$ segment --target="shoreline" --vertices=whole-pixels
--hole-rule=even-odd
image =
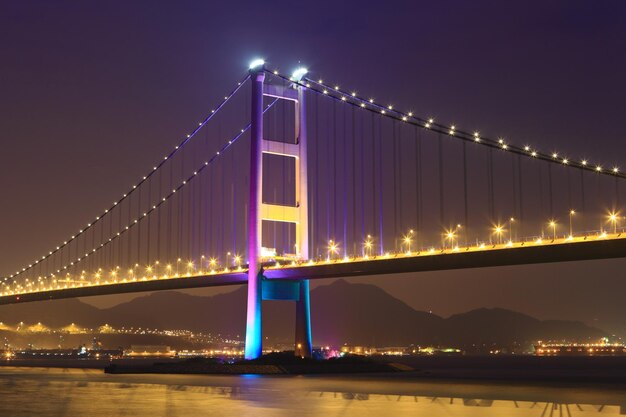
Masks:
[[[383,357],[368,361],[345,364],[336,364],[334,369],[326,363],[301,365],[276,362],[272,363],[255,363],[225,364],[194,362],[188,362],[178,359],[153,358],[104,360],[100,359],[13,359],[0,361],[0,370],[5,367],[26,368],[68,368],[101,370],[104,375],[106,367],[113,365],[111,373],[115,374],[220,375],[236,375],[247,374],[293,376],[299,375],[316,376],[388,376],[398,380],[406,379],[440,381],[456,380],[466,382],[476,381],[480,382],[497,381],[511,383],[552,383],[617,384],[626,386],[626,357],[525,357],[517,356],[503,357],[462,356],[458,357]]]

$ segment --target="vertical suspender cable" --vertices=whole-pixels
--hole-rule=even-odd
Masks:
[[[313,144],[308,148],[312,150],[313,162],[310,167],[314,167],[314,175],[308,175],[307,181],[311,185],[311,178],[314,182],[315,187],[312,191],[313,202],[309,206],[314,209],[311,217],[311,223],[309,228],[310,232],[310,237],[311,247],[309,251],[309,258],[314,259],[318,257],[316,256],[317,250],[317,230],[319,218],[319,195],[318,190],[319,174],[318,156],[319,148],[318,146],[319,134],[318,96],[316,93],[315,95],[312,112],[315,116],[315,120],[312,124],[315,133],[312,136]]]
[[[157,242],[156,259],[162,259],[161,246],[161,239],[162,217],[162,210],[158,210],[157,217]],[[162,171],[159,171],[158,190],[158,195],[164,195],[163,183],[162,179],[163,175]]]
[[[326,170],[326,214],[327,230],[326,241],[328,242],[331,237],[331,212],[330,208],[331,200],[332,178],[333,177],[328,174],[328,170]],[[331,145],[335,145],[331,141],[331,124],[328,119],[326,122],[327,129],[326,140],[326,144],[325,148],[327,152],[331,152]],[[329,106],[329,110],[327,110],[327,117],[333,116],[328,113],[333,112]],[[329,158],[327,154],[327,161]]]
[[[151,263],[151,250],[150,252],[151,246],[151,227],[152,223],[151,220],[152,216],[148,216],[147,223],[147,243],[146,247],[147,257],[147,262],[149,266]],[[152,204],[152,181],[150,180],[147,185],[148,187],[148,203],[147,210],[149,210]],[[121,217],[121,212],[120,215]]]
[[[392,138],[393,178],[393,208],[394,230],[393,238],[394,246],[394,251],[398,252],[398,238],[399,234],[398,231],[399,215],[398,217],[399,208],[398,197],[399,199],[398,184],[398,141],[396,136],[397,124],[394,119],[392,122]]]
[[[444,226],[444,178],[443,155],[443,145],[441,133],[439,133],[437,142],[438,144],[438,156],[439,192],[439,215],[440,226]]]
[[[181,191],[177,198],[178,206],[178,240],[177,244],[178,248],[177,261],[182,258],[184,254],[183,242],[184,227],[186,218],[185,214],[184,199],[187,189]],[[180,171],[180,176],[177,181],[177,185],[181,182],[184,177],[185,173],[185,163],[184,152],[181,156]]]
[[[402,142],[402,123],[398,127],[398,186],[398,198],[397,202],[398,206],[398,211],[399,225],[400,233],[403,233],[405,228],[404,224],[403,207],[402,201],[403,185],[402,177],[403,179],[402,159],[403,161]],[[398,232],[395,237],[399,237]]]
[[[522,162],[521,155],[517,154],[517,164],[518,172],[517,177],[518,181],[519,199],[519,209],[518,213],[519,219],[517,230],[516,232],[519,233],[521,228],[523,225],[524,218],[523,207],[524,209],[523,200],[523,191],[522,168]]]
[[[333,102],[333,120],[332,124],[333,150],[333,176],[329,179],[332,183],[333,197],[333,204],[332,229],[333,237],[336,233],[336,223],[337,207],[336,209],[337,201],[337,182],[336,178],[337,174],[337,141],[336,128],[337,130],[336,115],[337,112],[336,107],[336,102]],[[345,241],[343,244],[345,245]]]
[[[202,226],[201,231],[202,235],[201,248],[202,252],[206,255],[209,261],[213,256],[213,252],[209,249],[209,244],[207,240],[209,228],[212,221],[211,216],[210,192],[211,188],[211,170],[209,166],[208,172],[203,176],[201,184],[200,198],[202,203],[201,205],[202,209],[200,215]],[[209,137],[209,130],[208,127],[205,131],[205,154],[204,159],[210,155],[208,139]],[[244,96],[248,97],[245,93]]]
[[[580,175],[581,195],[581,200],[582,206],[581,206],[583,214],[585,211],[586,202],[585,199],[585,194],[584,175],[584,170],[582,169],[580,169]]]
[[[416,180],[415,178],[416,194],[416,226],[418,231],[422,233],[422,196],[421,181],[422,177],[421,172],[422,168],[421,157],[421,133],[416,126],[414,129],[415,135],[415,172]]]
[[[118,252],[117,256],[118,264],[122,264],[123,263],[122,254],[122,239],[116,239],[116,244],[118,248]],[[118,211],[118,223],[117,230],[121,232],[122,226],[122,205],[120,205],[117,211]]]
[[[193,185],[185,187],[181,195],[181,199],[183,206],[183,218],[185,219],[181,235],[182,241],[181,243],[183,250],[182,249],[183,259],[186,261],[191,258],[191,254],[192,234],[190,233],[191,217],[191,201],[193,189]],[[187,172],[186,168],[183,174],[183,179],[186,176],[188,171]],[[184,152],[183,155],[184,158]]]
[[[569,204],[568,210],[572,210],[573,208],[572,195],[571,176],[571,170],[566,167],[563,168],[566,170],[567,179],[568,195],[568,206]]]
[[[379,230],[380,250],[380,254],[383,255],[384,251],[383,224],[383,158],[382,154],[383,148],[382,141],[383,143],[382,132],[382,125],[383,123],[382,116],[379,116],[379,131],[378,140],[379,178],[378,190],[379,194]]]
[[[372,127],[372,153],[371,151],[372,159],[372,226],[371,230],[373,234],[376,229],[376,127],[374,113],[370,114],[370,120]]]
[[[356,135],[355,128],[356,130],[355,112],[354,107],[351,107],[352,135],[352,205],[353,209],[351,213],[352,219],[352,230],[353,252],[353,256],[357,256],[356,222],[357,217],[356,208],[356,142]]]
[[[549,198],[549,207],[550,217],[552,218],[554,217],[553,200],[553,196],[552,175],[552,164],[548,163],[548,182],[549,190],[548,188]]]
[[[190,222],[189,226],[190,230],[190,246],[189,255],[191,260],[198,258],[197,253],[197,249],[198,229],[196,225],[196,214],[197,210],[196,205],[200,203],[197,201],[197,197],[198,183],[194,182],[191,186],[190,195],[190,200],[191,202],[189,210],[190,210]],[[192,162],[193,168],[197,167],[197,156],[198,152],[194,151],[192,155]],[[150,227],[148,227],[148,241],[150,241]],[[197,182],[201,182],[201,178],[200,180]],[[201,267],[201,260],[200,265]]]
[[[167,238],[167,256],[170,260],[174,257],[172,255],[173,253],[172,249],[173,233],[173,209],[174,199],[167,202],[168,215]],[[173,164],[170,160],[170,172],[169,185],[168,189],[173,189]],[[130,215],[130,208],[129,210],[129,217]]]
[[[466,143],[464,140],[462,143],[463,169],[463,184],[464,206],[464,222],[463,226],[465,230],[464,237],[465,235],[465,244],[467,247],[467,243],[469,232],[468,205],[468,195],[467,172],[467,154]]]
[[[219,223],[219,237],[218,241],[219,247],[219,257],[224,256],[224,265],[228,266],[229,262],[228,255],[224,253],[225,243],[225,221],[223,221],[226,215],[225,210],[225,199],[224,168],[219,170],[220,175],[220,179],[219,183],[220,189],[220,207],[218,213],[218,219],[223,219]],[[221,140],[221,123],[219,123],[218,128],[218,140]]]
[[[615,189],[614,204],[614,210],[617,211],[618,211],[620,203],[619,200],[619,186],[618,179],[619,178],[615,177],[614,185]]]
[[[601,205],[606,204],[606,202],[601,200],[601,190],[600,190],[602,183],[601,184],[600,174],[596,174],[598,175],[595,175],[595,187],[593,188],[595,191],[595,198],[596,199],[592,200],[596,202],[596,210],[598,209],[598,205],[603,206]],[[605,220],[603,219],[602,218],[600,229],[603,230],[604,226],[602,222]]]
[[[235,152],[231,152],[231,157],[230,174],[232,179],[231,190],[231,210],[233,218],[232,226],[233,230],[232,243],[232,248],[233,254],[237,254],[237,234],[236,197],[235,179],[234,176],[235,172],[234,168],[236,165],[235,156]]]
[[[234,257],[237,253],[236,240],[236,220],[237,222],[236,216],[235,193],[235,187],[233,182],[231,185],[231,199],[230,197],[231,203],[232,227],[232,253]],[[234,159],[232,163],[231,167],[234,166]],[[232,171],[231,174],[232,176]]]
[[[534,164],[538,166],[539,180],[539,185],[538,183],[540,206],[540,216],[544,216],[545,214],[544,193],[543,170],[543,164],[539,161]],[[542,236],[543,234],[543,225],[542,227]]]
[[[511,215],[516,218],[517,216],[517,196],[518,192],[517,187],[517,181],[516,174],[517,176],[516,161],[515,154],[511,154],[511,170],[512,168],[513,195],[512,208]]]
[[[487,169],[486,173],[487,173],[486,177],[487,185],[487,209],[490,221],[493,222],[494,218],[492,207],[492,186],[491,181],[492,161],[491,156],[492,158],[492,149],[490,148],[487,152],[486,159],[487,157]]]
[[[140,223],[138,224],[137,225],[137,232],[138,236],[137,243],[137,261],[140,265],[141,263],[141,250],[140,252],[141,246],[141,223]],[[137,192],[138,199],[137,210],[137,215],[136,219],[140,219],[141,207],[141,187]]]
[[[113,262],[113,260],[112,245],[107,245],[108,258],[107,263],[106,261],[107,266],[111,266]],[[113,221],[113,217],[112,214],[108,216],[109,218],[109,236],[112,236],[113,230],[112,225]]]
[[[93,270],[95,266],[95,261],[93,256],[93,252],[90,252],[89,263],[89,269],[93,271]],[[92,231],[91,235],[92,239],[91,248],[95,248],[96,235],[96,231],[95,227]],[[127,263],[130,265],[130,262]]]
[[[356,116],[360,118],[361,122],[360,125],[360,139],[359,143],[360,149],[360,199],[361,219],[361,238],[364,238],[365,234],[365,168],[364,170],[365,162],[365,126],[364,117],[362,117],[355,111]]]
[[[133,243],[132,238],[134,231],[129,231],[127,239],[127,248],[126,261],[129,266],[134,268],[134,264],[132,254]],[[130,224],[131,221],[132,197],[126,202],[127,206],[127,215],[126,224]]]
[[[348,205],[347,197],[348,189],[347,191],[348,177],[348,151],[347,118],[347,112],[346,107],[344,104],[342,107],[342,112],[344,117],[342,118],[343,122],[343,179],[342,183],[343,189],[343,239],[344,258],[347,257],[348,252],[347,229],[347,203]]]

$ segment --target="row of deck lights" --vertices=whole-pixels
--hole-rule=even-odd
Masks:
[[[195,275],[196,270],[195,265],[191,260],[185,264],[187,271],[181,274],[181,265],[182,261],[180,257],[175,264],[175,269],[172,264],[165,265],[163,274],[156,272],[161,262],[157,261],[146,267],[143,279],[147,276],[168,278]],[[215,273],[219,268],[217,258],[208,258],[203,255],[200,261],[200,271],[201,273],[206,262],[206,272]],[[463,225],[457,224],[455,228],[444,232],[442,237],[451,243],[451,248],[458,248],[458,242],[454,244]],[[372,235],[368,235],[363,244],[363,258],[367,259],[372,256],[373,245],[374,241]],[[406,254],[412,254],[411,247],[416,232],[412,229],[402,238],[402,242],[406,247]],[[327,260],[332,260],[339,252],[339,243],[330,239],[328,246],[328,255]],[[493,227],[492,232],[498,239],[497,244],[503,244],[502,237],[506,230],[503,225],[499,224]],[[618,213],[613,212],[608,215],[608,221],[613,225],[613,234],[617,233],[619,217]],[[229,251],[226,257],[232,257],[234,270],[242,270],[242,259],[240,255],[232,255]],[[573,238],[573,217],[576,213],[575,210],[569,210],[569,239]],[[137,270],[140,265],[135,263],[135,267],[128,270],[128,276],[131,281],[135,281],[138,277]],[[509,218],[509,239],[506,245],[513,245],[513,226],[515,219]],[[549,220],[548,225],[553,231],[553,241],[557,238],[556,234],[557,224],[555,220]],[[109,272],[111,280],[116,281],[119,275],[120,266]],[[98,269],[94,276],[98,281],[106,275],[102,269]],[[85,281],[85,270],[80,275],[80,281]],[[27,286],[32,286],[33,282],[26,279]],[[224,267],[223,272],[230,272],[229,267]],[[57,278],[53,280],[54,284],[58,282]],[[65,277],[70,277],[69,272]]]
[[[86,271],[82,271],[78,283],[70,284],[72,276],[68,273],[65,280],[54,277],[52,284],[48,284],[40,280],[36,282],[26,279],[24,285],[18,284],[12,290],[8,284],[2,283],[6,290],[0,293],[3,296],[19,295],[28,293],[94,286],[157,280],[194,277],[205,275],[212,275],[227,274],[233,272],[245,272],[245,267],[240,264],[232,268],[225,267],[221,269],[211,259],[209,263],[210,269],[204,270],[202,268],[196,269],[193,262],[187,262],[187,273],[172,272],[173,266],[168,264],[165,268],[169,273],[156,273],[155,267],[149,266],[145,268],[145,274],[140,277],[135,268],[128,269],[128,277],[121,278],[121,268],[117,267],[109,273],[109,278],[105,277],[104,271],[100,269],[94,274],[95,282],[87,281]],[[380,256],[372,256],[373,239],[370,235],[364,243],[364,255],[360,257],[353,257],[335,258],[339,253],[340,247],[339,243],[333,240],[329,241],[328,256],[325,260],[291,261],[286,265],[291,267],[308,266],[324,263],[337,262],[349,262],[389,258],[401,255],[409,256],[432,255],[449,251],[456,252],[472,249],[470,245],[464,248],[454,245],[450,248],[443,247],[439,250],[432,247],[424,251],[412,252],[410,246],[413,240],[408,237],[404,237],[403,241],[407,246],[407,252],[395,253],[388,252]],[[517,242],[510,240],[504,244],[501,240],[496,244],[492,244],[492,249],[499,249],[496,245],[506,248],[513,247]],[[505,231],[502,226],[497,226],[493,230],[494,234],[501,236]],[[617,235],[617,217],[612,216],[613,233]],[[553,241],[558,240],[555,233],[556,227],[556,222],[552,221],[548,224],[554,230]],[[451,231],[443,235],[450,239],[455,239],[457,235]],[[597,238],[607,238],[607,231],[601,231]],[[538,245],[543,243],[543,238],[538,238],[533,242]],[[481,250],[486,248],[486,244],[482,243],[475,247]],[[277,262],[272,268],[280,268],[284,266]],[[572,240],[575,236],[569,235],[564,240]]]

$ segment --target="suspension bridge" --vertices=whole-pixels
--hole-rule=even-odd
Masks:
[[[255,60],[239,83],[167,154],[163,156],[115,200],[48,251],[1,280],[0,304],[122,293],[241,284],[248,284],[245,357],[258,358],[262,351],[262,300],[295,301],[296,323],[294,348],[297,356],[311,356],[312,345],[308,280],[315,279],[623,257],[626,252],[626,237],[620,212],[620,191],[626,177],[619,167],[542,149],[538,144],[515,142],[455,126],[414,111],[406,111],[313,77],[302,67],[289,76],[267,68],[263,60]]]

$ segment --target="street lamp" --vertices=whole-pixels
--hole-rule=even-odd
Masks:
[[[414,234],[414,230],[411,229],[408,234],[403,237],[403,242],[407,247],[407,253],[409,253],[411,252],[411,248],[412,238]]]
[[[576,213],[575,210],[571,209],[569,212],[569,237],[572,238],[573,236],[573,217]]]
[[[456,246],[458,247],[460,244],[460,235],[461,231],[459,230],[463,227],[462,226],[460,223],[456,225],[457,242]],[[465,242],[465,246],[467,246],[467,233],[466,235]]]
[[[451,248],[454,248],[454,240],[456,236],[455,231],[453,230],[447,230],[445,234],[445,238],[450,241]]]
[[[553,240],[556,240],[556,221],[554,220],[550,220],[549,225],[553,230]]]
[[[503,227],[499,224],[495,226],[493,230],[497,237],[498,244],[502,244],[501,239],[502,234],[504,231]]]
[[[616,233],[617,231],[617,225],[619,218],[618,213],[614,212],[610,212],[608,217],[609,221],[613,224],[613,233]]]
[[[363,244],[363,253],[365,257],[371,256],[371,252],[373,245],[373,241],[372,236],[368,234],[366,239]]]
[[[329,240],[328,247],[328,257],[329,261],[332,257],[332,254],[337,254],[339,249],[338,246],[338,244],[332,240]]]
[[[512,243],[513,241],[512,236],[513,238],[513,223],[517,220],[513,217],[512,216],[509,220],[509,243]]]

